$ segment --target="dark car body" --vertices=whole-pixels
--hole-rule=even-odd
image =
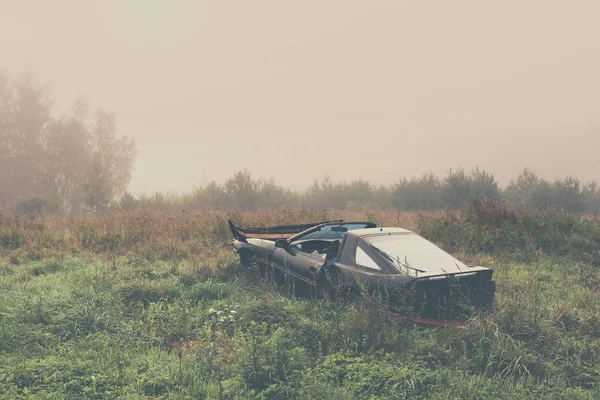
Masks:
[[[337,221],[314,224],[281,226],[258,228],[241,228],[230,221],[230,226],[235,239],[232,245],[239,254],[243,264],[256,265],[265,279],[271,278],[281,282],[291,282],[312,294],[326,293],[334,295],[340,293],[376,293],[391,310],[431,318],[455,318],[466,313],[466,306],[491,307],[495,292],[495,283],[492,278],[493,270],[488,268],[467,266],[422,237],[408,230],[400,228],[379,227],[369,222],[349,222]]]

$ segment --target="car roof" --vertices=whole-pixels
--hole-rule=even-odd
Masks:
[[[348,231],[348,235],[353,235],[359,237],[371,235],[376,234],[387,234],[408,233],[413,234],[414,232],[403,228],[393,227],[376,227],[374,228],[369,228],[359,229]]]

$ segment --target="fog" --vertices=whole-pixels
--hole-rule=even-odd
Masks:
[[[139,151],[130,188],[135,193],[188,190],[212,180],[222,181],[243,167],[256,176],[271,177],[284,186],[301,189],[327,174],[334,180],[368,179],[377,184],[431,171],[439,175],[459,166],[489,170],[504,186],[526,166],[548,180],[573,174],[583,181],[600,180],[598,153],[600,143],[600,1],[505,0],[488,3],[480,0],[428,1],[172,1],[118,1],[86,2],[79,0],[27,1],[0,0],[0,67],[13,75],[27,69],[51,85],[57,113],[68,111],[80,92],[93,105],[115,113],[119,131],[134,137]]]

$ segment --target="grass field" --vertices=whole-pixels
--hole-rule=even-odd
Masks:
[[[0,398],[170,398],[287,398],[312,399],[463,398],[468,399],[513,398],[600,398],[600,276],[597,259],[600,255],[600,222],[556,212],[505,215],[501,221],[473,210],[458,214],[430,213],[424,216],[394,211],[352,212],[310,211],[282,211],[226,214],[215,212],[187,213],[138,211],[69,217],[48,215],[37,219],[0,218]],[[229,244],[231,238],[225,220],[230,215],[245,225],[305,222],[340,218],[365,220],[412,229],[473,263],[494,267],[498,290],[494,313],[473,317],[466,329],[424,329],[393,322],[375,299],[365,298],[352,302],[296,298],[285,289],[266,286],[253,272],[242,268]]]

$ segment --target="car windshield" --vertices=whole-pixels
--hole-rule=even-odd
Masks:
[[[467,266],[427,240],[413,233],[400,233],[393,234],[370,236],[365,237],[362,239],[379,253],[394,264],[400,271],[412,275],[417,275],[420,273],[437,272],[446,273],[458,272],[468,268]]]
[[[339,224],[331,225],[327,225],[323,226],[320,230],[314,231],[302,236],[296,237],[292,240],[296,241],[301,240],[313,240],[317,239],[326,240],[343,239],[345,232],[350,230],[363,229],[374,225],[371,223],[341,223]]]

